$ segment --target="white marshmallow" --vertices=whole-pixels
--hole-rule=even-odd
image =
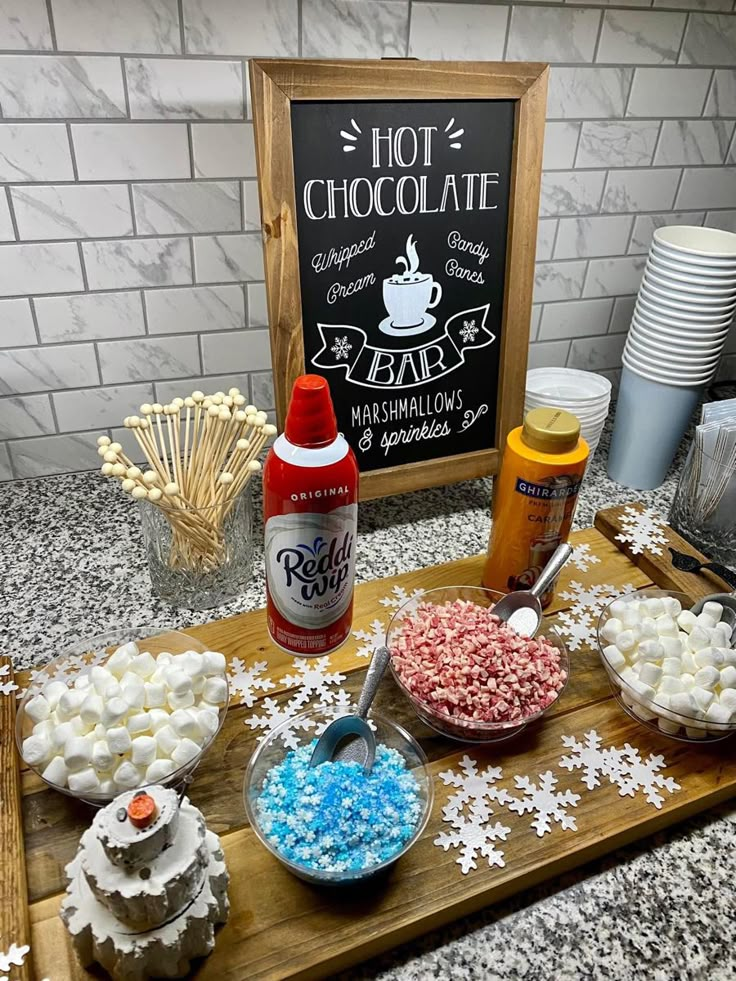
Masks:
[[[52,743],[56,749],[62,751],[67,741],[75,735],[70,722],[62,722],[56,726],[51,734],[51,739]]]
[[[165,669],[165,680],[168,690],[177,694],[184,694],[191,691],[191,677],[183,671],[173,667]]]
[[[201,731],[198,724],[196,714],[185,709],[181,709],[173,712],[170,718],[170,726],[179,737],[189,737],[193,739],[197,736],[199,736]]]
[[[151,764],[156,757],[157,751],[157,741],[151,736],[144,735],[136,737],[132,742],[131,749],[131,760],[134,765],[139,766],[147,766]]]
[[[82,769],[88,766],[91,760],[92,750],[94,744],[92,738],[85,736],[75,736],[70,739],[65,746],[64,755],[64,760],[67,767],[70,772],[74,772]]]
[[[720,674],[720,685],[722,689],[736,689],[736,666],[728,665],[721,669]]]
[[[46,762],[51,755],[53,750],[51,740],[47,737],[33,734],[24,740],[22,746],[22,756],[26,763],[35,768]]]
[[[129,669],[142,679],[149,679],[156,669],[157,663],[153,656],[148,652],[144,652],[132,658]]]
[[[686,727],[685,732],[686,736],[690,739],[706,739],[706,732],[704,729],[692,727]]]
[[[630,604],[624,612],[621,618],[624,628],[631,628],[639,625],[641,621],[641,617],[638,610],[634,604]]]
[[[662,677],[662,668],[653,662],[647,662],[642,665],[639,674],[639,680],[655,689]]]
[[[108,685],[103,694],[104,699],[108,701],[114,698],[122,698],[122,687],[117,679],[113,679]]]
[[[622,599],[616,599],[610,604],[608,608],[611,614],[611,616],[621,620],[629,605],[628,603]],[[211,652],[206,652],[205,657],[208,657]],[[224,671],[224,664],[222,669]]]
[[[51,711],[55,710],[58,704],[60,698],[67,690],[66,684],[61,681],[53,680],[44,685],[42,692],[48,703]]]
[[[91,682],[97,694],[104,695],[109,685],[115,681],[115,677],[107,667],[100,665],[94,665],[90,671],[90,676]]]
[[[719,648],[723,656],[723,666],[736,666],[736,650],[730,648],[727,645]]]
[[[117,795],[119,791],[111,778],[108,779],[100,780],[100,788],[99,792],[100,794],[112,797]]]
[[[199,710],[197,713],[197,721],[200,729],[203,735],[204,739],[210,739],[215,733],[219,726],[219,721],[218,714],[207,710]],[[613,650],[621,657],[620,653],[614,646]]]
[[[680,602],[674,597],[665,596],[661,598],[666,616],[667,615],[674,619],[678,616],[682,609]]]
[[[146,712],[138,712],[129,716],[126,723],[126,727],[131,734],[138,734],[150,731],[150,715]]]
[[[677,617],[677,624],[689,635],[697,623],[697,616],[690,610],[683,610]]]
[[[681,656],[681,661],[682,673],[686,673],[694,675],[698,668],[697,664],[696,664],[693,652],[689,651],[685,651]]]
[[[726,707],[714,700],[706,711],[705,716],[706,721],[718,724],[727,724],[731,718],[731,711]]]
[[[717,621],[704,611],[696,616],[696,623],[704,629],[709,630],[716,627]]]
[[[663,675],[678,678],[682,672],[682,668],[680,659],[675,657],[664,657],[662,664]]]
[[[670,676],[665,674],[660,681],[657,692],[670,695],[683,692],[685,689],[680,677]]]
[[[25,712],[34,723],[43,721],[49,718],[51,713],[51,709],[48,701],[43,694],[38,694],[29,700],[25,707]]]
[[[93,726],[101,721],[103,706],[102,698],[98,694],[92,693],[87,695],[80,707],[80,717],[86,725]]]
[[[115,762],[115,757],[109,746],[106,739],[95,740],[92,750],[91,761],[96,771],[106,771],[111,770]]]
[[[224,677],[213,676],[208,678],[203,690],[203,696],[204,700],[212,704],[218,705],[226,703],[228,692],[228,684]],[[624,653],[626,649],[621,644],[622,639],[625,635],[625,631],[617,639],[616,645]]]
[[[207,651],[203,654],[205,661],[205,672],[208,676],[219,675],[224,675],[226,670],[227,664],[225,656],[221,652]],[[613,616],[618,616],[612,609],[613,603],[610,609]]]
[[[200,747],[193,741],[187,738],[183,738],[171,754],[171,759],[179,766],[183,766],[188,763],[200,753]]]
[[[52,715],[50,718],[37,723],[33,726],[32,733],[34,735],[47,739],[50,745],[53,745],[53,733],[56,726]]]
[[[681,693],[673,693],[670,698],[670,706],[672,710],[680,715],[687,716],[692,716],[696,710],[695,702],[688,691]]]
[[[637,660],[651,662],[657,662],[663,659],[665,654],[663,645],[655,640],[645,640],[640,643],[637,652]]]
[[[123,676],[128,669],[133,656],[137,653],[137,647],[134,653],[131,653],[131,648],[135,648],[135,644],[127,644],[118,648],[110,657],[106,663],[106,667],[115,677],[119,678]]]
[[[107,726],[113,726],[122,720],[128,714],[129,708],[128,703],[122,698],[115,698],[109,700],[103,705],[102,722]]]
[[[205,683],[207,679],[203,674],[202,676],[193,678],[192,681],[192,690],[195,695],[199,695],[203,692]]]
[[[661,716],[658,720],[658,726],[660,730],[666,734],[673,735],[677,733],[681,727],[679,722],[670,720]]]
[[[112,777],[113,781],[117,787],[132,789],[136,787],[142,782],[144,775],[132,762],[126,760],[121,763],[114,772]]]
[[[154,734],[161,728],[169,724],[170,715],[166,710],[155,708],[149,712],[149,722],[151,730]]]
[[[704,629],[700,626],[696,625],[691,632],[688,639],[687,645],[691,651],[695,652],[710,646],[710,638]]]
[[[635,694],[635,700],[641,703],[647,704],[653,700],[655,695],[655,690],[652,686],[648,685],[637,678],[630,686]]]
[[[194,691],[191,689],[184,693],[178,693],[171,691],[167,693],[167,703],[173,711],[190,707],[195,703],[195,698]]]
[[[68,787],[75,793],[86,793],[99,792],[99,782],[95,771],[92,767],[88,767],[79,771],[70,773],[68,777]]]
[[[656,624],[654,619],[648,617],[643,619],[640,626],[641,635],[642,639],[656,639],[658,635]]]
[[[182,653],[171,655],[170,667],[180,671],[185,671],[185,666],[187,662],[187,658],[186,653],[182,652]]]
[[[719,697],[719,701],[721,705],[729,709],[732,714],[736,713],[736,690],[732,688],[727,688],[722,690]]]
[[[708,601],[703,606],[702,612],[710,616],[716,624],[722,619],[723,611],[723,605],[714,601]]]
[[[608,663],[614,670],[618,671],[624,667],[627,662],[625,657],[618,648],[613,643],[604,648],[603,653]]]
[[[657,630],[660,637],[670,636],[671,637],[677,637],[678,633],[677,625],[674,619],[666,614],[656,619]]]
[[[694,676],[695,685],[712,690],[720,681],[720,671],[716,668],[709,665],[698,670]]]
[[[171,664],[173,660],[172,653],[163,651],[157,654],[156,658],[157,668],[162,668],[167,666]]]
[[[107,733],[107,743],[110,750],[113,754],[121,755],[129,751],[131,744],[131,738],[129,730],[124,726],[110,728]]]
[[[147,767],[145,778],[147,783],[159,783],[175,771],[176,767],[175,763],[168,759],[156,759]]]
[[[693,659],[698,668],[708,666],[720,667],[723,663],[723,655],[719,649],[710,647],[706,647],[694,653]]]
[[[633,682],[638,680],[637,676],[635,672],[631,666],[628,666],[620,672],[620,678],[628,684],[630,684]]]
[[[649,597],[644,600],[642,604],[643,610],[648,617],[656,619],[656,618],[665,614],[665,607],[663,601],[660,597]]]
[[[92,686],[88,672],[84,674],[78,674],[74,680],[73,686],[75,690],[85,692]]]
[[[725,624],[717,624],[715,628],[709,632],[711,643],[714,648],[730,648],[732,629]]]
[[[193,651],[189,651],[184,653],[184,660],[181,668],[193,679],[204,676],[207,665],[203,654]]]
[[[42,773],[43,779],[57,786],[66,786],[69,773],[68,769],[61,755],[56,755],[48,764]]]
[[[179,738],[171,726],[167,725],[158,730],[154,737],[158,747],[159,755],[169,757],[176,748],[179,742]]]
[[[635,715],[645,721],[650,721],[656,718],[656,714],[644,706],[638,703],[634,703],[631,707]]]
[[[715,697],[712,691],[697,685],[691,689],[690,694],[694,700],[698,709],[702,712],[705,712]]]
[[[163,683],[154,683],[149,681],[145,683],[144,689],[145,695],[145,699],[144,704],[146,708],[160,707],[166,704],[166,690]]]
[[[664,650],[664,657],[680,657],[682,652],[682,645],[680,641],[677,637],[664,636],[659,638],[659,640]]]

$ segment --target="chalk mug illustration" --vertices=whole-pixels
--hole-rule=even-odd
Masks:
[[[396,336],[407,336],[423,333],[431,329],[436,322],[435,316],[427,312],[438,305],[442,296],[442,287],[431,275],[419,272],[419,259],[415,241],[410,234],[406,243],[406,256],[398,256],[396,262],[404,267],[403,272],[397,273],[383,280],[383,299],[388,316],[381,321],[378,328],[385,334]]]

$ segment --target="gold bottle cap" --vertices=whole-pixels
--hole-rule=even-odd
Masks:
[[[531,448],[541,452],[560,454],[574,450],[577,445],[580,434],[580,422],[574,415],[562,409],[551,407],[541,407],[530,410],[526,415],[523,425],[521,436],[522,441]]]

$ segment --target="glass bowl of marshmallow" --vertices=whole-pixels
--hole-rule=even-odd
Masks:
[[[686,594],[654,588],[646,588],[616,598],[602,611],[598,626],[598,639],[600,654],[615,696],[624,710],[638,722],[673,739],[688,742],[718,741],[736,732],[736,651],[731,646],[731,627],[722,620],[723,608],[718,602],[707,602],[699,614],[693,613],[691,600]]]
[[[154,784],[169,786],[182,783],[190,776],[223,725],[229,696],[225,656],[209,650],[186,633],[133,627],[104,633],[75,644],[35,673],[16,712],[16,741],[21,758],[50,788],[101,807],[124,791]]]

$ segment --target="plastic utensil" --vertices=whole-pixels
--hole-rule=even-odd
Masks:
[[[559,545],[542,571],[539,577],[530,590],[524,590],[508,593],[494,606],[492,612],[508,624],[521,636],[534,637],[538,629],[543,615],[539,597],[552,583],[572,555],[573,549],[567,542]]]
[[[382,646],[374,651],[358,701],[356,714],[341,717],[331,722],[321,735],[310,759],[310,768],[328,761],[355,762],[361,764],[366,775],[370,773],[375,759],[376,743],[374,734],[366,720],[367,715],[385,670],[390,660],[390,653],[388,647]]]

